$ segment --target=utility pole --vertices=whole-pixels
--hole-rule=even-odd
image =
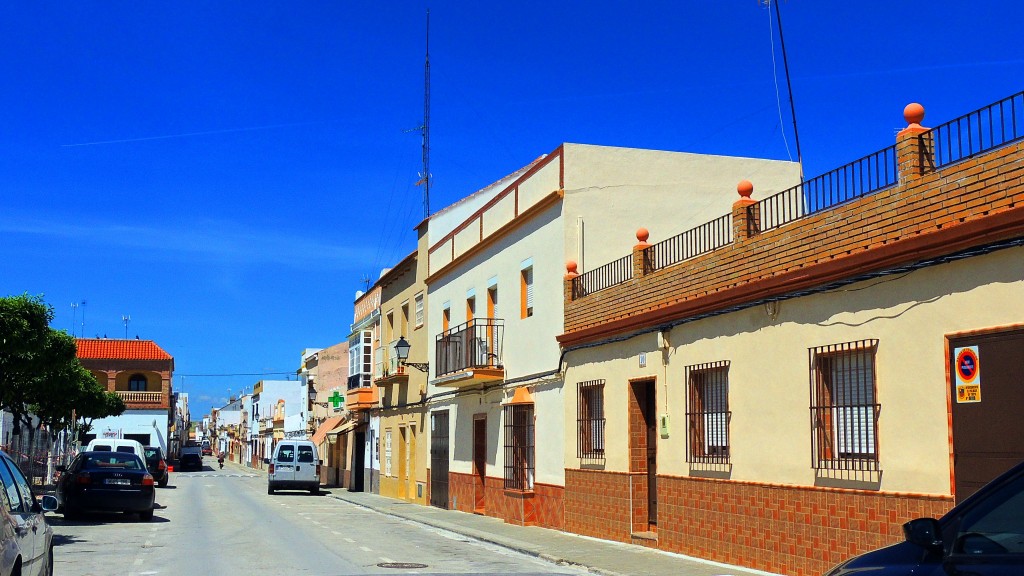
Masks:
[[[125,339],[128,339],[128,326],[131,320],[131,319],[130,315],[122,315],[122,322],[124,323],[125,327]]]
[[[429,48],[429,8],[426,13],[426,43],[424,77],[425,75],[424,106],[424,123],[422,129],[422,151],[423,173],[421,180],[424,186],[424,219],[428,218],[430,214],[430,207],[429,198],[431,179],[429,160],[429,151],[430,145],[429,141],[430,121],[430,71]]]

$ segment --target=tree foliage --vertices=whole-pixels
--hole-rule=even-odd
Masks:
[[[78,360],[75,339],[62,330],[53,329],[49,325],[53,317],[53,309],[39,296],[22,295],[0,298],[0,408],[11,412],[17,421],[32,430],[34,422],[44,424],[53,432],[72,427],[77,419],[92,419],[121,414],[125,408],[123,401],[113,392],[108,392]]]

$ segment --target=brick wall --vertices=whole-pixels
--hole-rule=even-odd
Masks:
[[[575,300],[566,297],[564,334],[559,339],[565,346],[674,318],[683,318],[868,272],[1024,235],[1024,143],[1019,142],[908,180],[895,186],[748,238],[743,233],[732,244],[678,265],[672,266]]]
[[[916,517],[939,517],[953,506],[952,498],[945,496],[882,493],[824,488],[773,485],[699,478],[658,476],[658,549],[794,576],[819,575],[846,558],[902,540],[901,524]],[[579,534],[624,542],[630,541],[630,474],[592,470],[566,469],[565,530]]]

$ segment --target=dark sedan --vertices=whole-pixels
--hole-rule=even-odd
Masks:
[[[871,575],[876,576],[1016,576],[1024,573],[1024,462],[992,481],[939,519],[925,518],[913,520],[903,525],[906,541],[855,557],[834,568],[827,576]]]
[[[144,450],[146,458],[146,464],[149,472],[160,487],[165,487],[169,480],[169,474],[168,467],[161,448],[160,447],[146,446]]]
[[[56,488],[56,496],[66,518],[72,518],[86,511],[117,511],[138,514],[143,521],[152,520],[155,498],[155,480],[139,457],[133,453],[109,452],[83,452],[76,457],[69,466],[57,468],[63,472]]]

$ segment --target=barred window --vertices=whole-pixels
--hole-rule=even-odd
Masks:
[[[877,428],[880,406],[876,401],[875,358],[879,340],[863,340],[855,342],[837,344],[809,349],[812,440],[812,464],[815,469],[840,470],[878,470],[878,451]]]
[[[728,375],[730,363],[725,361],[688,366],[685,368],[688,389],[687,400],[687,417],[689,429],[689,441],[687,445],[687,463],[704,463],[727,464],[730,460],[729,426],[730,422]]]
[[[582,459],[602,459],[605,455],[605,423],[603,399],[605,380],[595,380],[578,383],[577,456]]]
[[[505,451],[504,474],[504,487],[508,489],[525,490],[533,490],[535,470],[534,449],[534,406],[530,404],[512,404],[504,406],[504,433]]]

